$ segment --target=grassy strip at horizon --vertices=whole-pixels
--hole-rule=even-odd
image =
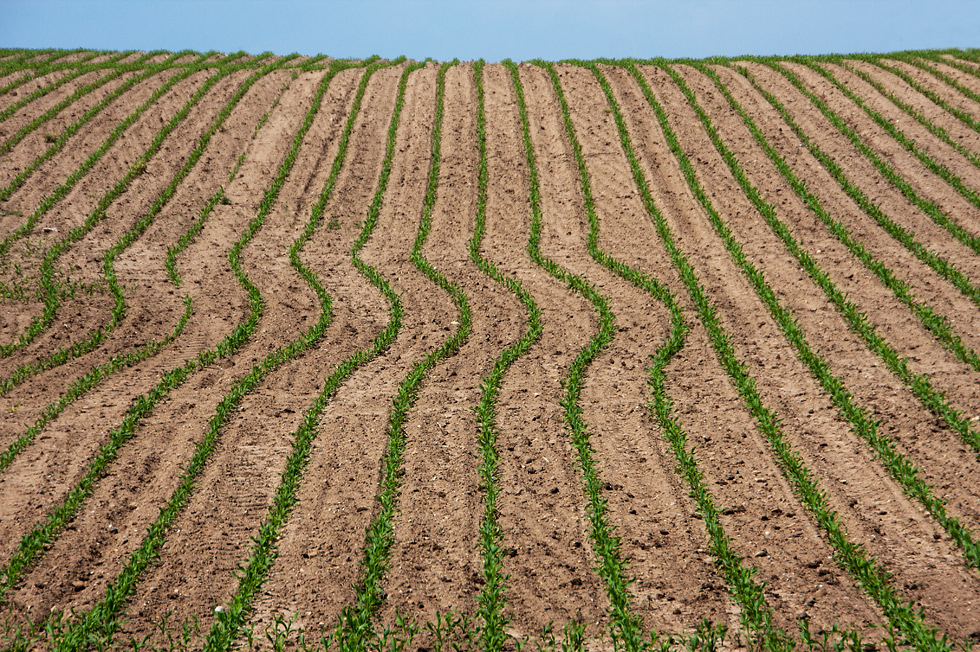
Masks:
[[[520,117],[522,137],[528,167],[530,204],[532,217],[530,235],[527,249],[532,261],[551,276],[588,301],[598,317],[598,330],[574,359],[561,383],[563,395],[560,403],[564,410],[563,421],[583,474],[583,491],[585,495],[590,537],[597,564],[595,571],[603,581],[609,602],[610,634],[617,650],[620,644],[632,652],[645,649],[658,638],[657,632],[651,632],[649,642],[643,640],[642,620],[632,613],[629,587],[636,579],[628,574],[628,560],[623,558],[620,542],[607,518],[607,501],[602,496],[603,486],[589,440],[591,435],[583,418],[579,400],[586,371],[594,359],[611,343],[615,329],[615,317],[608,306],[608,302],[587,280],[566,270],[542,253],[540,247],[543,215],[535,152],[531,138],[527,107],[517,65],[506,59],[503,63],[510,71]],[[544,62],[535,61],[534,64],[548,68]]]
[[[773,652],[793,650],[795,644],[786,633],[772,626],[773,612],[764,595],[764,585],[753,581],[755,569],[744,566],[744,559],[733,550],[731,540],[725,531],[713,496],[703,481],[703,473],[698,467],[698,461],[687,445],[687,435],[673,411],[673,402],[666,390],[666,366],[685,345],[686,334],[690,329],[672,292],[662,282],[623,262],[601,249],[599,241],[600,222],[592,196],[591,184],[583,150],[577,138],[567,102],[553,68],[548,69],[559,101],[566,130],[577,166],[589,224],[588,249],[594,260],[665,306],[671,316],[669,333],[650,359],[651,363],[647,370],[651,392],[647,406],[653,418],[659,423],[677,461],[677,471],[688,484],[689,494],[705,524],[716,566],[728,582],[730,595],[740,606],[740,621],[749,637],[758,636],[764,648]],[[604,95],[617,126],[622,150],[628,161],[643,202],[656,211],[635,157],[620,109],[608,81],[594,62],[570,61],[593,73]]]
[[[526,354],[535,343],[539,341],[542,333],[541,312],[532,296],[517,279],[504,274],[480,253],[486,226],[487,189],[489,180],[483,77],[484,62],[480,60],[474,64],[474,80],[477,99],[476,128],[479,153],[478,174],[478,191],[473,235],[469,244],[470,257],[482,272],[515,295],[527,312],[527,326],[521,337],[514,343],[506,347],[495,360],[492,370],[481,379],[481,397],[475,409],[479,423],[477,441],[482,458],[479,472],[484,488],[484,510],[480,524],[479,544],[483,559],[483,586],[480,593],[477,617],[482,620],[481,637],[484,652],[500,652],[509,637],[505,630],[511,616],[504,612],[506,605],[507,577],[503,570],[503,558],[505,551],[502,545],[503,531],[498,521],[499,479],[499,453],[497,446],[499,432],[496,416],[496,405],[504,376],[515,361]]]
[[[765,404],[746,363],[737,357],[735,342],[718,319],[717,312],[692,267],[671,237],[662,239],[679,270],[722,366],[756,422],[758,430],[770,444],[780,470],[815,523],[824,533],[833,551],[836,563],[853,577],[884,611],[890,631],[899,631],[908,643],[921,650],[952,650],[952,645],[936,629],[924,623],[921,610],[916,610],[913,604],[902,602],[889,581],[887,572],[859,545],[849,540],[837,514],[830,508],[828,500],[818,481],[785,439],[778,414]],[[656,115],[671,152],[677,160],[690,189],[717,230],[716,213],[690,162],[669,122],[668,115],[654,95],[643,75],[633,63],[627,61],[625,65],[639,85],[644,96]],[[658,233],[671,234],[662,214],[651,215],[658,224]],[[730,242],[725,240],[726,248],[730,248]]]
[[[866,158],[879,172],[882,176],[904,195],[908,200],[921,210],[933,221],[952,235],[956,240],[980,255],[980,237],[970,233],[948,215],[933,201],[920,196],[910,183],[897,173],[893,166],[887,162],[867,145],[863,138],[801,81],[795,73],[781,65],[781,60],[773,58],[754,58],[753,60],[781,74],[815,106]]]
[[[234,381],[231,391],[220,402],[181,477],[177,488],[155,522],[150,525],[139,549],[134,552],[114,582],[110,582],[103,597],[91,611],[74,614],[82,618],[57,627],[47,627],[53,634],[53,650],[75,650],[97,642],[109,644],[119,624],[119,612],[137,586],[143,572],[157,557],[173,521],[179,516],[195,488],[197,479],[218,443],[221,429],[236,411],[237,406],[247,393],[253,391],[267,374],[316,342],[308,333],[286,347],[280,347]],[[280,189],[291,172],[299,148],[316,115],[311,109],[295,134],[290,148],[258,207],[257,213],[229,253],[229,262],[239,282],[246,291],[250,308],[248,316],[218,345],[166,373],[155,389],[136,399],[122,426],[111,433],[112,441],[103,446],[83,480],[72,491],[62,506],[24,538],[22,549],[29,543],[35,559],[77,513],[85,499],[91,494],[98,479],[117,456],[119,448],[134,436],[136,428],[158,403],[196,371],[220,359],[229,357],[251,339],[264,310],[264,302],[259,291],[241,267],[242,251],[258,232],[277,200]],[[318,87],[314,103],[317,107],[332,77],[345,68],[364,66],[336,59]],[[17,570],[18,578],[33,559],[24,554]],[[10,570],[3,587],[12,584]],[[60,615],[53,615],[48,622],[61,621]]]
[[[398,331],[390,321],[388,327],[377,335],[369,348],[357,351],[334,367],[324,381],[323,388],[315,401],[304,413],[302,425],[292,433],[293,441],[292,452],[288,458],[267,517],[259,528],[258,534],[252,538],[253,544],[248,558],[235,574],[238,579],[238,585],[225,611],[219,613],[202,648],[207,651],[227,650],[233,646],[251,609],[254,598],[275,561],[280,533],[298,499],[298,493],[318,429],[321,414],[344,381],[356,370],[388,348]],[[349,141],[371,76],[377,69],[402,64],[402,59],[383,61],[368,66],[362,76],[333,161],[330,174],[313,208],[305,230],[289,248],[290,262],[320,299],[322,311],[321,319],[325,330],[333,321],[333,299],[327,293],[313,271],[302,264],[300,253],[324,219],[324,210],[333,197],[334,189],[346,159]]]
[[[0,475],[6,470],[18,454],[30,444],[49,422],[55,418],[75,400],[94,388],[113,373],[150,357],[179,336],[191,315],[191,299],[188,294],[184,299],[185,311],[173,331],[162,340],[145,342],[134,351],[113,356],[110,361],[87,372],[78,379],[57,399],[46,406],[38,420],[0,454]],[[202,228],[217,203],[226,201],[224,190],[220,188],[208,199],[198,216],[174,246],[168,247],[165,268],[174,287],[179,287],[180,281],[176,266],[176,257],[193,239]],[[258,79],[280,67],[277,62],[256,73],[243,83],[218,115],[212,128],[202,136],[201,141],[189,159],[197,160],[213,134],[219,130],[239,100]],[[110,262],[139,236],[136,231],[145,231],[153,217],[152,211],[105,255],[107,279],[112,268]],[[118,302],[122,300],[122,310],[125,315],[125,303],[120,290],[115,282],[113,271],[109,286]],[[229,176],[229,182],[242,164],[245,156],[244,151]],[[174,188],[179,181],[172,180]]]
[[[21,128],[0,145],[0,156],[6,154],[26,136],[52,118],[75,101],[125,74],[146,68],[144,64],[147,59],[162,53],[162,51],[154,51],[144,55],[132,63],[112,67],[110,72],[76,90],[71,94]],[[167,60],[172,61],[177,57],[176,53]],[[160,67],[165,64],[156,64]]]
[[[976,208],[980,208],[980,194],[977,190],[967,187],[961,178],[927,152],[920,148],[914,139],[907,136],[894,124],[882,116],[876,111],[861,97],[849,87],[838,80],[832,72],[813,60],[801,59],[802,64],[822,76],[849,99],[857,105],[880,127],[914,156],[927,168],[956,190],[960,195]],[[980,236],[974,235],[972,242],[980,244]],[[974,251],[980,252],[980,247]]]
[[[976,305],[980,308],[980,288],[972,284],[969,277],[944,258],[916,240],[913,232],[906,229],[889,218],[860,188],[845,175],[841,166],[809,137],[792,117],[786,108],[774,95],[761,85],[751,72],[743,66],[735,66],[735,70],[748,79],[753,86],[773,107],[783,118],[800,140],[841,186],[845,192],[868,216],[892,237],[903,245],[915,256],[948,281]]]
[[[55,277],[55,263],[62,253],[85,235],[98,223],[106,217],[109,206],[127,190],[132,180],[145,172],[148,162],[161,148],[165,139],[186,117],[195,104],[220,80],[241,69],[242,64],[234,64],[226,68],[221,68],[204,83],[169,121],[160,128],[148,148],[130,167],[122,179],[103,195],[83,224],[75,228],[44,252],[40,273],[40,284],[44,294],[44,310],[41,316],[35,318],[14,344],[0,346],[0,357],[7,357],[26,346],[51,326],[60,305],[60,297]],[[57,351],[44,359],[23,364],[10,376],[0,381],[0,395],[42,370],[51,368],[91,350],[108,336],[109,331],[103,325],[88,339]],[[94,163],[93,158],[100,158],[105,148],[99,148],[68,181],[45,199],[29,220],[0,244],[0,255],[5,255],[10,242],[25,233],[54,202],[49,200],[61,198],[80,175],[79,170],[90,168]],[[114,326],[122,317],[117,298],[110,323]],[[129,117],[142,113],[155,98],[164,93],[158,92]],[[109,139],[114,141],[128,124],[123,122]],[[158,91],[169,89],[170,82],[176,83],[179,77],[173,78]],[[151,210],[158,212],[163,206],[158,201]],[[168,187],[160,194],[171,193],[176,189]],[[184,168],[177,174],[187,174]]]
[[[900,485],[907,496],[919,502],[932,517],[943,527],[963,553],[969,566],[980,569],[980,547],[970,529],[945,512],[945,501],[934,496],[930,486],[917,476],[922,472],[911,459],[897,450],[894,440],[878,431],[878,423],[869,411],[858,404],[842,378],[833,375],[827,362],[807,343],[802,330],[790,311],[779,305],[774,293],[769,290],[765,294],[772,297],[770,310],[802,362],[806,364],[838,409],[840,415],[852,424],[851,430],[869,445],[894,480]],[[695,107],[712,140],[746,194],[788,250],[822,289],[853,330],[864,339],[869,349],[878,354],[886,363],[899,358],[897,353],[877,333],[866,316],[858,310],[834,284],[776,216],[775,208],[763,200],[758,190],[753,187],[733,154],[725,147],[705,112]],[[846,229],[827,214],[817,197],[807,190],[804,181],[795,176],[787,162],[773,149],[752,119],[729,93],[715,73],[709,67],[695,66],[713,80],[730,105],[741,117],[759,144],[807,206],[848,246],[855,244],[856,254],[868,267],[877,272],[863,257],[871,258],[858,243],[852,243]],[[887,273],[880,276],[886,286],[891,287],[894,278],[889,270],[878,263]],[[695,99],[692,92],[688,97],[689,101]],[[911,298],[911,292],[905,288],[905,292]]]
[[[6,200],[24,184],[30,175],[34,173],[38,167],[55,154],[86,124],[110,104],[136,85],[151,77],[173,68],[173,63],[178,58],[190,53],[190,50],[172,54],[166,61],[147,68],[140,66],[144,71],[130,78],[88,110],[74,122],[65,128],[50,147],[22,170],[17,175],[9,184],[0,190],[0,201]]]
[[[837,180],[848,195],[854,199],[868,215],[943,277],[980,305],[980,295],[960,272],[937,256],[926,256],[927,251],[914,239],[910,233],[894,223],[879,209],[851,182],[847,179],[838,165],[815,145],[796,123],[785,108],[773,95],[763,88],[750,72],[743,67],[737,67],[738,71],[747,78],[781,115],[794,132]],[[913,392],[926,407],[958,433],[959,437],[975,451],[980,452],[980,432],[972,428],[970,419],[948,404],[942,392],[934,389],[926,376],[913,374],[909,369],[906,361],[893,352],[889,353],[878,345],[874,345],[882,352],[890,370],[912,388]],[[935,333],[940,333],[949,326],[937,317],[932,323],[936,329]],[[871,334],[868,323],[863,329],[865,333]]]
[[[114,69],[114,63],[134,53],[134,51],[126,51],[113,55],[107,62],[77,66],[73,64],[69,67],[70,73],[38,89],[4,109],[0,113],[0,122],[5,120],[28,104],[56,90],[71,81],[87,73],[110,69]]]

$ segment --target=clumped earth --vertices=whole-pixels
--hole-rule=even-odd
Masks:
[[[1,50],[0,79],[0,596],[4,648],[73,650],[111,647],[156,649],[539,649],[967,649],[980,639],[980,123],[980,52],[959,50],[841,57],[683,61],[425,62],[181,53]]]

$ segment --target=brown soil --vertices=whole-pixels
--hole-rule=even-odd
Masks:
[[[112,374],[72,403],[0,472],[0,563],[7,564],[27,532],[64,500],[131,405],[170,369],[216,345],[246,319],[250,304],[228,263],[228,251],[256,216],[325,73],[294,68],[262,77],[245,95],[155,222],[115,262],[128,313],[101,345],[0,395],[0,446],[6,448],[85,372],[174,330],[189,294],[195,309],[182,335],[151,358]],[[600,326],[593,305],[531,260],[530,179],[511,71],[493,63],[484,69],[488,187],[482,256],[523,286],[541,311],[542,336],[505,374],[496,403],[499,503],[508,634],[520,638],[581,618],[595,649],[609,648],[610,603],[593,543],[583,471],[564,419],[564,386],[570,367]],[[616,317],[614,337],[587,368],[579,401],[608,512],[630,577],[631,608],[649,631],[688,633],[704,618],[730,627],[729,649],[748,646],[738,604],[718,568],[704,523],[649,403],[648,367],[671,327],[666,307],[595,261],[588,250],[589,223],[575,156],[551,81],[543,68],[520,65],[540,190],[541,254],[592,284]],[[121,614],[120,635],[165,644],[153,623],[197,618],[203,636],[238,589],[235,568],[246,564],[305,414],[340,361],[369,348],[390,319],[388,301],[354,266],[349,255],[377,190],[402,65],[378,69],[369,81],[323,221],[300,255],[332,298],[331,322],[319,342],[270,373],[238,403],[154,563],[140,576]],[[801,617],[815,633],[838,622],[878,642],[887,617],[836,561],[833,547],[801,502],[723,367],[643,203],[601,86],[588,69],[558,64],[556,70],[589,174],[601,250],[668,286],[692,329],[667,370],[667,388],[735,551],[757,574],[777,626],[795,635]],[[410,256],[421,219],[431,158],[438,64],[430,63],[409,75],[389,181],[375,230],[361,253],[401,297],[402,325],[392,345],[349,375],[325,406],[291,513],[276,538],[277,555],[244,621],[259,642],[280,615],[313,632],[330,627],[357,600],[367,527],[379,513],[377,494],[392,402],[409,371],[461,327],[451,297],[417,269]],[[452,612],[475,619],[484,582],[480,529],[485,500],[476,413],[484,379],[503,350],[528,332],[528,313],[514,294],[481,272],[470,256],[478,194],[477,94],[472,63],[447,71],[438,182],[424,257],[467,296],[473,327],[459,351],[431,367],[404,424],[407,441],[377,624],[392,628],[403,615],[422,624]],[[980,577],[928,512],[906,496],[805,367],[707,220],[636,81],[624,69],[603,65],[649,188],[768,407],[779,415],[786,440],[817,479],[848,536],[889,572],[896,594],[923,609],[925,622],[954,638],[979,637]],[[171,495],[223,398],[262,358],[302,337],[321,315],[316,295],[290,264],[287,249],[303,231],[332,168],[363,71],[353,68],[334,77],[265,223],[241,254],[241,265],[265,302],[254,334],[236,353],[194,373],[155,407],[95,484],[79,511],[0,600],[16,624],[58,611],[88,610],[102,599]],[[820,289],[801,269],[738,185],[677,85],[662,68],[641,67],[715,209],[832,370],[963,524],[980,533],[978,456],[932,415],[848,326]],[[806,250],[891,345],[980,428],[979,375],[948,352],[799,199],[710,80],[690,66],[676,67],[755,186]],[[64,301],[53,324],[24,349],[0,359],[1,375],[86,338],[110,319],[111,297],[100,287],[103,254],[144,215],[251,69],[223,78],[195,107],[100,222],[57,260],[70,280],[95,287]],[[980,351],[977,307],[877,226],[848,197],[744,76],[718,64],[719,78],[833,217],[951,325],[967,346]],[[215,70],[184,79],[149,108],[6,257],[0,281],[36,287],[42,252],[78,225],[145,151],[157,132]],[[750,62],[751,72],[880,209],[978,284],[980,259],[912,205],[782,75]],[[972,152],[980,152],[980,136],[895,76],[868,63],[827,65],[849,88],[972,187],[980,188],[980,171],[852,72],[866,72]],[[135,85],[99,113],[0,207],[0,234],[17,227],[106,140],[111,130],[180,69],[173,68]],[[822,76],[785,62],[910,183],[971,231],[980,233],[980,212],[919,162]],[[0,158],[0,184],[7,184],[51,145],[48,141],[136,73],[129,73],[74,102]],[[0,122],[1,141],[112,67],[71,81]],[[177,261],[183,284],[174,288],[163,267],[167,254],[220,186],[227,196]],[[0,341],[13,343],[43,308],[39,301],[0,298]],[[951,104],[980,115],[973,101],[916,67],[895,63]],[[0,97],[0,110],[68,73],[63,69]],[[972,89],[979,79],[945,64],[932,64]],[[431,649],[438,642],[423,628],[411,649]]]

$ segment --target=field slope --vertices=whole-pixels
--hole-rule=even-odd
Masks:
[[[980,52],[957,50],[821,57],[484,63],[205,53],[0,50],[0,610],[0,650],[177,649],[538,650],[969,650],[980,634]]]

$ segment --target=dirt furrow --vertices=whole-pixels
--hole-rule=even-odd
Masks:
[[[767,582],[766,595],[777,616],[777,626],[795,632],[795,619],[805,614],[815,629],[827,628],[836,621],[863,629],[881,619],[880,611],[864,598],[850,580],[831,563],[832,551],[804,511],[728,377],[720,365],[702,327],[696,326],[688,336],[688,343],[668,368],[670,392],[692,445],[696,446],[708,484],[723,509],[723,523],[745,563],[759,568],[758,579]],[[740,346],[741,358],[758,365],[752,356],[763,341],[777,350],[782,361],[793,356],[746,280],[739,275],[686,185],[676,160],[670,153],[653,114],[633,80],[623,70],[609,69],[609,76],[649,182],[653,197],[673,230],[679,247],[686,252],[718,309],[721,320]],[[683,143],[690,137],[693,117],[686,114],[686,102],[664,73],[651,68],[643,70],[653,90],[669,114],[685,116],[672,123]],[[675,275],[667,280],[688,310],[694,309]],[[771,405],[779,390],[761,382],[759,390]],[[661,247],[651,228],[648,245]],[[762,381],[768,374],[753,374]]]
[[[921,507],[902,496],[901,489],[877,465],[863,443],[849,432],[849,426],[834,414],[834,410],[814,380],[790,358],[781,355],[784,365],[772,362],[773,353],[753,345],[750,358],[767,370],[758,377],[779,377],[788,390],[780,399],[793,442],[805,454],[808,465],[825,481],[851,537],[858,539],[894,574],[897,583],[910,590],[910,595],[926,606],[929,617],[956,636],[972,633],[968,623],[946,618],[950,600],[974,601],[980,585],[949,541],[940,541],[943,531],[928,519]],[[739,215],[728,223],[746,253],[764,272],[784,304],[793,309],[812,345],[828,359],[838,374],[838,359],[847,369],[848,386],[860,396],[874,399],[888,393],[922,424],[932,424],[931,415],[923,409],[908,409],[916,400],[863,345],[847,328],[816,286],[800,276],[799,267],[785,258],[779,241],[737,187],[717,156],[706,158],[703,170],[705,182],[714,191],[712,201],[723,216]],[[889,324],[883,330],[895,346],[914,349],[928,360],[941,360],[944,353],[928,336],[907,324],[908,312],[855,261],[850,261],[844,248],[812,225],[818,239],[803,238],[804,246],[824,253],[825,266],[855,304],[873,307],[873,319]],[[789,224],[814,220],[755,143],[709,79],[689,69],[678,67],[740,161],[754,161],[750,178]],[[690,151],[708,152],[712,146],[704,133],[691,133]],[[935,469],[949,476],[947,463]],[[907,420],[890,426],[905,430]],[[820,413],[820,427],[816,427],[815,415]],[[971,385],[968,373],[961,383]],[[943,368],[943,377],[955,375]]]
[[[828,80],[812,69],[794,62],[785,61],[778,64],[795,74],[805,86],[826,103],[847,123],[861,134],[862,140],[887,161],[921,195],[931,200],[972,234],[980,234],[980,210],[955,191],[952,186],[931,171],[910,152],[881,128],[855,103],[849,99]]]
[[[810,102],[779,73],[759,64],[746,63],[745,67],[765,89],[774,95],[808,136],[844,170],[848,177],[892,220],[914,234],[919,241],[954,265],[975,283],[980,282],[980,259],[969,248],[957,241],[945,230],[903,196]],[[867,218],[853,224],[845,221],[851,229],[873,230],[878,228]]]
[[[197,308],[199,317],[193,319],[185,336],[156,356],[128,369],[124,369],[70,406],[58,420],[47,427],[38,438],[1,476],[5,493],[18,486],[43,487],[43,501],[31,500],[30,508],[20,504],[14,496],[3,506],[4,552],[8,555],[18,542],[14,532],[21,532],[62,498],[87,469],[71,461],[90,457],[104,438],[106,430],[116,427],[134,397],[154,387],[163,372],[198,354],[209,343],[205,334],[217,335],[216,320],[227,303],[233,316],[240,310],[239,301],[232,307],[233,291],[224,297],[205,296]],[[262,113],[267,110],[277,89],[266,84],[239,104],[241,111],[233,114],[224,134],[211,144],[227,148],[222,154],[210,148],[216,158],[213,171],[200,169],[178,195],[178,201],[149,235],[152,241],[135,253],[137,257],[120,260],[120,282],[143,286],[151,274],[158,278],[146,295],[130,298],[131,308],[123,327],[111,336],[105,347],[37,377],[11,392],[12,396],[37,396],[49,402],[59,395],[74,378],[107,359],[111,352],[132,348],[147,339],[162,338],[173,329],[183,310],[180,292],[173,289],[164,271],[166,248],[184,231],[198,209],[194,206],[227,180],[227,175],[244,144],[235,145],[235,140],[252,137],[250,133]],[[225,247],[214,247],[203,260],[205,264],[223,264],[208,258],[225,256]],[[136,261],[147,266],[141,279],[134,278],[127,270]],[[219,104],[202,107],[209,117],[217,112],[224,99],[217,97]],[[21,433],[19,429],[9,433],[15,437]]]
[[[531,133],[542,164],[542,191],[550,185],[558,201],[566,207],[544,217],[556,236],[547,255],[574,273],[582,274],[606,297],[616,318],[617,333],[607,349],[592,364],[582,393],[583,415],[589,426],[609,505],[609,516],[623,542],[623,554],[632,561],[628,571],[638,579],[631,588],[635,613],[644,618],[645,626],[661,632],[682,632],[706,617],[715,622],[728,620],[723,583],[712,568],[707,552],[707,536],[693,517],[687,491],[673,473],[673,463],[646,409],[648,393],[646,370],[649,359],[669,332],[669,314],[650,297],[592,260],[586,248],[587,225],[579,189],[579,175],[557,101],[542,70],[527,78]],[[654,233],[648,222],[644,224],[643,208],[631,186],[630,172],[610,117],[591,108],[603,106],[604,98],[592,72],[564,65],[557,69],[590,173],[599,221],[615,223],[599,245],[642,241]],[[660,255],[643,261],[670,273],[669,263]],[[670,560],[686,559],[683,574],[670,570]]]
[[[55,564],[56,556],[46,558],[24,585],[22,601],[26,604],[88,606],[101,597],[106,583],[114,578],[124,560],[140,545],[146,526],[157,517],[156,506],[163,504],[176,486],[181,466],[186,463],[219,402],[225,396],[234,380],[251,367],[252,361],[271,346],[282,344],[289,333],[277,334],[274,318],[265,335],[260,333],[235,356],[203,370],[177,389],[144,425],[135,444],[126,449],[93,495],[85,523],[75,523],[76,530],[55,545],[85,552],[69,574]],[[226,192],[232,204],[215,211],[198,240],[189,249],[181,273],[186,286],[200,286],[210,300],[203,316],[215,323],[198,325],[199,345],[211,348],[241,320],[242,290],[224,262],[229,242],[234,242],[255,212],[280,160],[284,157],[322,73],[302,73],[282,95],[280,103],[247,151],[247,159]],[[323,126],[341,119],[351,86],[357,83],[353,70],[325,101]],[[250,418],[269,422],[289,412],[269,405],[269,396],[279,388],[266,388],[252,404]],[[264,254],[275,257],[274,244],[257,237],[255,241]],[[256,437],[255,423],[240,424],[231,432],[250,431],[243,438]],[[85,577],[86,567],[94,563],[102,569],[102,576]],[[36,577],[42,585],[51,587],[47,593],[29,589]],[[290,77],[286,71],[273,81],[272,91]],[[279,219],[289,223],[293,212],[284,210]],[[264,285],[264,297],[275,293],[275,286]],[[215,484],[213,475],[201,480],[204,487]],[[84,592],[70,585],[83,577]],[[299,301],[298,295],[280,297],[280,301]],[[270,300],[270,313],[280,306],[276,300]],[[246,267],[247,273],[256,281],[253,267]],[[248,449],[248,442],[238,442],[242,452]],[[228,462],[212,467],[224,472]],[[253,130],[254,120],[242,126]],[[201,533],[198,528],[189,530],[188,535]],[[253,265],[268,262],[246,259]],[[252,480],[249,489],[264,480]],[[204,490],[209,499],[215,492]],[[314,162],[307,156],[312,171]],[[144,510],[135,506],[153,506]]]
[[[384,623],[393,624],[395,611],[412,614],[422,622],[434,621],[437,611],[445,614],[457,608],[469,616],[477,607],[476,599],[483,582],[482,561],[477,542],[482,503],[478,472],[477,422],[473,408],[479,401],[481,380],[501,350],[519,338],[526,318],[517,299],[480,272],[470,259],[468,247],[475,215],[479,153],[476,140],[476,96],[472,65],[457,65],[446,72],[439,186],[429,236],[424,248],[426,259],[466,293],[472,315],[472,329],[468,340],[456,354],[434,368],[425,382],[406,428],[410,440],[404,455],[405,472],[400,513],[396,526]],[[456,322],[439,328],[448,333]]]

